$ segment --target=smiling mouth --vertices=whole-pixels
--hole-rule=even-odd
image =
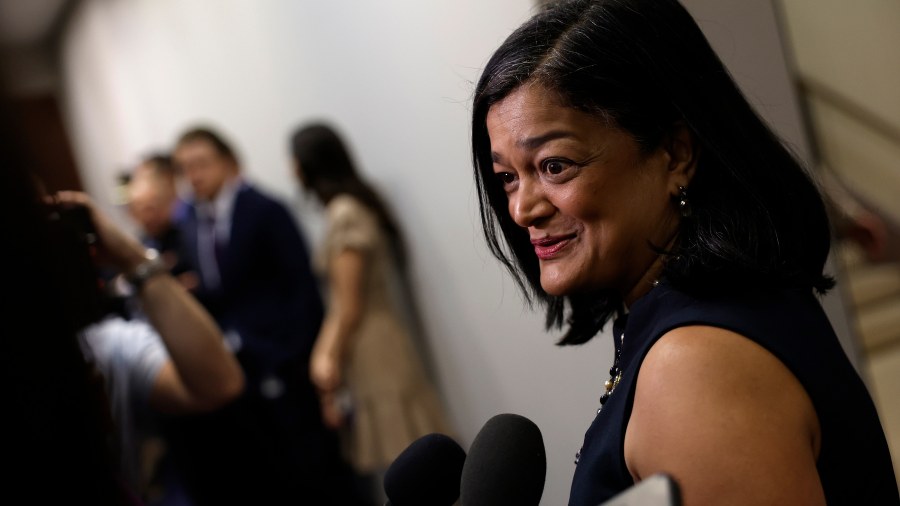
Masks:
[[[531,241],[534,247],[535,253],[540,260],[550,260],[557,256],[576,236],[574,233],[570,235],[550,237],[539,239],[534,239]]]

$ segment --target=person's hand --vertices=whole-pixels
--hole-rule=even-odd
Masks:
[[[320,342],[320,346],[315,347],[312,353],[310,361],[310,377],[318,392],[323,423],[331,429],[339,429],[344,423],[344,414],[337,400],[337,392],[342,382],[339,358],[326,346],[322,346]]]
[[[320,405],[322,420],[325,426],[333,430],[341,428],[346,423],[346,417],[342,408],[337,400],[335,393],[330,392],[320,394]]]
[[[140,264],[146,260],[146,248],[134,238],[115,225],[110,218],[98,209],[86,193],[73,191],[61,191],[48,198],[49,202],[65,207],[73,207],[80,206],[88,209],[98,237],[98,261],[109,263],[122,272],[130,273]]]
[[[188,271],[177,275],[176,278],[183,287],[191,293],[199,287],[200,281],[199,277],[196,272],[192,271]]]
[[[320,392],[334,392],[342,383],[340,362],[337,356],[328,349],[321,347],[315,347],[310,360],[310,377],[313,383]]]

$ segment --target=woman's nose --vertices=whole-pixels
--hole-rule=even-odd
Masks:
[[[553,214],[555,208],[548,199],[541,183],[530,178],[520,179],[518,186],[514,192],[509,195],[509,211],[514,222],[521,227],[526,228],[532,226]]]

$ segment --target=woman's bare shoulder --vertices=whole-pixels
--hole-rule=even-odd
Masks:
[[[640,368],[632,413],[626,432],[625,453],[627,465],[636,479],[664,470],[679,479],[689,503],[700,504],[824,504],[824,499],[815,464],[819,449],[819,425],[813,405],[802,385],[781,360],[751,339],[726,329],[707,326],[686,326],[669,331],[651,347]]]

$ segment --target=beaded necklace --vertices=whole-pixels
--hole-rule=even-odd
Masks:
[[[625,335],[624,332],[625,321],[627,320],[627,313],[621,316],[614,322],[613,329],[614,336],[613,337],[615,350],[614,355],[614,362],[609,371],[610,378],[604,382],[605,392],[599,397],[600,407],[597,411],[598,416],[601,413],[602,409],[620,382],[622,375],[622,371],[620,366],[620,362]],[[581,448],[576,454],[574,463],[577,465],[581,456]],[[615,334],[620,334],[617,338]]]
[[[604,406],[620,382],[622,377],[622,370],[620,366],[620,361],[624,344],[625,335],[624,331],[626,326],[629,312],[627,306],[623,306],[622,311],[613,323],[613,337],[615,349],[614,356],[614,362],[609,371],[610,377],[604,384],[604,393],[599,397],[600,407],[597,411],[597,415],[600,414]],[[576,454],[574,463],[577,465],[580,459],[582,448]],[[655,279],[649,283],[655,288],[660,285],[659,279]]]
[[[622,371],[619,366],[624,340],[624,332],[618,340],[614,338],[615,348],[615,353],[613,366],[609,370],[610,379],[606,380],[604,384],[605,392],[600,396],[599,400],[601,407],[597,410],[597,414],[599,414],[612,393],[618,385],[622,376]]]

